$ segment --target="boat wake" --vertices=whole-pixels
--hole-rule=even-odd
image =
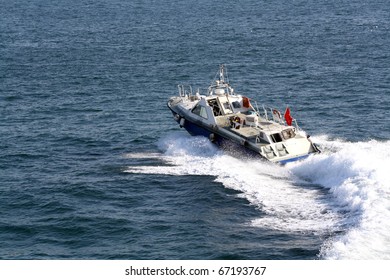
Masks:
[[[325,150],[323,154],[308,159],[302,162],[292,164],[287,167],[293,174],[308,181],[321,185],[329,191],[332,208],[343,214],[344,232],[327,240],[321,249],[320,256],[326,259],[390,259],[390,181],[390,175],[388,171],[390,160],[390,141],[382,142],[373,140],[365,142],[352,143],[339,140],[330,140],[325,137],[319,137],[318,141],[324,146]]]
[[[312,156],[303,161],[291,163],[284,166],[249,158],[239,158],[217,148],[204,137],[194,137],[178,132],[160,139],[159,146],[162,153],[140,153],[124,155],[125,157],[138,159],[157,158],[162,162],[158,165],[139,165],[129,166],[125,171],[130,173],[159,174],[178,176],[185,175],[202,175],[215,176],[215,181],[222,183],[225,187],[239,191],[238,195],[245,198],[263,214],[249,222],[251,226],[301,234],[313,234],[327,237],[318,255],[321,259],[390,259],[390,233],[390,188],[389,183],[390,175],[385,172],[390,156],[390,142],[379,142],[375,141],[352,143],[339,140],[331,140],[324,136],[317,137],[314,141],[321,145],[324,152],[319,155]]]

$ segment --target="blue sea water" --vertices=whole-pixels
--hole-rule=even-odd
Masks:
[[[386,1],[339,0],[205,1],[110,0],[106,1],[44,0],[0,1],[0,259],[390,259],[390,178],[388,172],[390,153],[390,3]],[[299,124],[321,147],[324,153],[283,167],[251,159],[241,158],[220,150],[201,137],[191,137],[176,124],[166,106],[169,97],[177,94],[177,84],[184,83],[205,90],[222,63],[226,64],[231,83],[237,92],[282,110],[288,105]]]

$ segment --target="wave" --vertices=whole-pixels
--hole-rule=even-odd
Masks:
[[[350,142],[339,140],[329,140],[325,135],[317,139],[324,148],[325,152],[320,155],[312,157],[307,160],[286,166],[294,175],[324,187],[330,192],[332,208],[343,214],[344,232],[327,240],[321,248],[320,257],[327,259],[390,259],[390,175],[388,168],[390,161],[390,141],[381,142],[374,140],[363,142]]]
[[[262,213],[250,222],[251,226],[301,234],[311,234],[325,236],[325,240],[320,250],[319,257],[325,259],[390,259],[390,248],[386,247],[390,240],[390,199],[389,176],[386,172],[390,156],[390,142],[369,141],[353,143],[337,139],[329,139],[325,136],[312,137],[320,144],[324,152],[301,161],[282,166],[251,158],[238,158],[220,150],[203,137],[192,137],[179,132],[167,135],[159,140],[160,154],[150,153],[150,158],[159,158],[163,163],[156,166],[144,165],[130,166],[125,171],[131,173],[177,175],[208,175],[215,176],[215,181],[222,183],[225,187],[239,191],[239,196],[244,197]],[[126,154],[127,158],[148,158],[148,153]]]

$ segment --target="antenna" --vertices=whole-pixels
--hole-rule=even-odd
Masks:
[[[222,63],[220,66],[220,75],[219,80],[222,82],[224,82],[224,66]]]

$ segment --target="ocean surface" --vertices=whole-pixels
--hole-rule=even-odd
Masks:
[[[390,2],[354,0],[195,1],[119,0],[95,1],[89,0],[18,0],[12,1],[0,0],[0,259],[314,259],[390,259]],[[239,156],[219,149],[203,137],[192,137],[177,125],[166,105],[167,100],[178,93],[177,84],[183,83],[205,91],[221,64],[226,64],[230,82],[236,91],[282,111],[288,105],[294,118],[324,152],[302,161],[281,166]]]

